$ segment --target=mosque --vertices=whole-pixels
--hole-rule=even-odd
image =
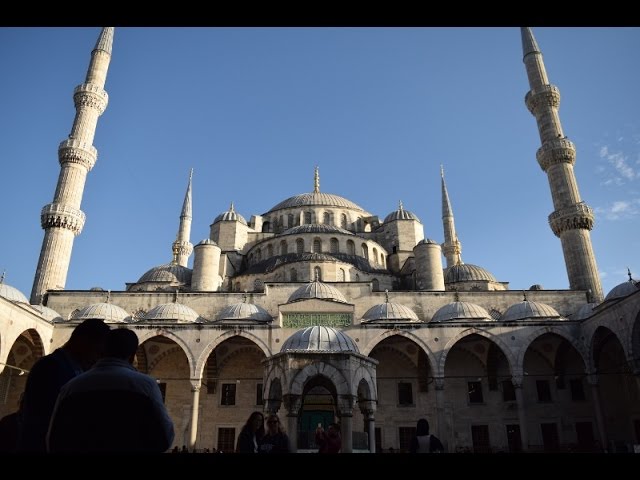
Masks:
[[[30,298],[0,280],[0,417],[14,411],[31,365],[66,341],[75,325],[87,318],[102,318],[114,328],[126,327],[136,332],[140,342],[135,367],[157,379],[176,430],[175,445],[232,451],[241,428],[252,411],[277,412],[296,452],[313,450],[316,424],[340,423],[344,452],[407,451],[418,418],[425,416],[450,452],[630,451],[640,440],[640,285],[631,277],[604,295],[590,238],[595,214],[581,199],[574,172],[576,146],[565,136],[558,113],[560,92],[548,79],[541,52],[530,28],[522,28],[523,58],[530,86],[524,102],[537,123],[541,144],[535,155],[548,180],[555,210],[549,216],[549,226],[561,242],[570,289],[549,291],[536,284],[526,291],[514,291],[481,266],[463,262],[444,173],[441,177],[443,236],[437,240],[425,238],[421,220],[402,205],[382,218],[342,196],[322,192],[317,168],[311,192],[297,194],[246,219],[232,205],[214,218],[208,239],[191,244],[192,184],[189,178],[170,263],[152,267],[121,291],[65,290],[73,243],[84,227],[85,216],[80,208],[85,181],[98,156],[93,141],[99,117],[109,104],[105,84],[111,56],[114,28],[103,28],[93,51],[86,78],[73,92],[76,113],[69,136],[58,147],[60,171],[53,200],[40,211],[44,238]]]

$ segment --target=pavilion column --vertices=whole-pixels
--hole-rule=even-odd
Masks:
[[[598,431],[598,435],[601,447],[605,453],[608,449],[608,443],[604,419],[600,397],[599,386],[599,380],[597,374],[592,373],[587,375],[587,380],[591,387],[592,400],[597,427]]]
[[[376,453],[375,430],[375,415],[374,417],[375,412],[372,410],[367,410],[366,414],[366,418],[368,430],[368,439],[369,449],[370,453]]]
[[[527,424],[527,420],[523,390],[524,377],[520,374],[512,375],[512,383],[514,387],[516,400],[517,404],[521,443],[522,451],[526,453],[529,449],[529,440]]]
[[[290,448],[290,453],[296,453],[298,445],[298,414],[301,404],[301,396],[289,394],[284,396],[283,400],[287,414],[287,434],[289,438]]]
[[[189,437],[188,448],[192,452],[196,445],[198,423],[199,405],[199,397],[201,386],[201,379],[190,379],[191,384],[192,400],[191,417]]]
[[[444,377],[436,377],[435,380],[436,414],[436,431],[430,431],[443,440],[445,451],[448,451],[449,445],[451,445],[450,432],[446,421],[445,402],[445,391],[444,393],[445,382]]]

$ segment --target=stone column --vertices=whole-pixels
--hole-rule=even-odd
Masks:
[[[599,382],[597,374],[592,373],[587,375],[587,380],[591,387],[592,399],[594,411],[600,444],[605,453],[608,449],[608,443],[604,418],[600,399],[599,388]]]
[[[373,410],[367,410],[366,415],[366,420],[368,424],[368,437],[369,449],[370,453],[376,453],[375,429],[375,419]]]
[[[201,379],[191,379],[192,402],[191,415],[190,429],[188,447],[191,452],[194,449],[196,444],[198,423],[199,403],[199,395],[201,387]]]
[[[301,397],[298,395],[284,395],[283,402],[287,411],[287,434],[289,438],[290,446],[290,453],[296,453],[298,442],[297,436],[298,430],[298,414],[301,402]]]
[[[529,442],[526,413],[523,392],[523,385],[524,377],[521,375],[512,375],[512,383],[514,387],[518,411],[518,418],[519,422],[522,451],[527,452],[529,448]]]
[[[341,430],[342,446],[341,453],[353,453],[353,446],[352,437],[353,433],[352,424],[352,412],[341,412]]]
[[[442,439],[446,451],[448,451],[448,447],[452,444],[451,442],[449,429],[447,427],[445,409],[445,401],[444,390],[445,382],[444,377],[435,377],[436,413],[436,432],[431,429],[431,433]]]

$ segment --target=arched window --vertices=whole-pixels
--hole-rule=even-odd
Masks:
[[[314,266],[314,281],[322,281],[321,268],[316,266],[315,268]]]
[[[380,263],[384,268],[385,266],[385,258],[383,253],[380,253]]]
[[[313,242],[313,253],[322,253],[322,249],[321,242],[320,238],[315,238]]]
[[[374,278],[372,281],[372,290],[375,291],[379,291],[379,282],[378,280]]]
[[[312,212],[310,211],[306,211],[304,215],[305,220],[305,224],[311,224],[312,222]]]
[[[358,282],[360,281],[360,277],[359,274],[356,273],[355,277],[355,281]]]
[[[303,254],[304,252],[304,241],[302,238],[298,238],[296,241],[296,250],[297,254]]]
[[[293,268],[291,269],[290,270],[290,281],[293,282],[297,282],[297,271]]]
[[[268,221],[267,221],[263,223],[262,230],[263,233],[267,233],[271,232],[271,223]]]
[[[324,224],[329,225],[331,224],[331,216],[330,212],[326,212],[326,210],[323,215],[323,222]]]
[[[373,262],[377,264],[378,260],[378,255],[377,248],[374,247],[372,251],[373,261]]]
[[[341,216],[341,225],[340,223],[341,228],[346,229],[347,227],[347,218],[346,214],[343,213]]]
[[[330,243],[330,252],[333,253],[339,253],[339,243],[337,238],[331,238]]]
[[[273,247],[270,243],[267,247],[267,258],[269,258],[273,257]]]
[[[350,255],[355,255],[355,243],[351,240],[347,240],[347,253]]]
[[[286,240],[282,240],[280,243],[280,255],[286,255],[288,252],[288,248]]]
[[[361,232],[363,229],[363,224],[362,219],[363,218],[359,217],[356,222],[356,231]]]
[[[362,249],[362,256],[366,259],[367,259],[368,261],[369,257],[368,247],[366,243],[362,243],[361,247]]]
[[[345,270],[341,268],[340,268],[337,273],[337,281],[342,282],[346,281],[345,280]]]
[[[288,228],[292,228],[294,225],[294,215],[292,214],[288,214],[287,219],[287,226]]]

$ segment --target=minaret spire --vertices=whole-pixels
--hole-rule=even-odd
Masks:
[[[184,200],[180,217],[180,222],[176,240],[172,243],[173,259],[173,263],[186,267],[190,256],[193,250],[193,246],[190,242],[190,236],[192,217],[192,183],[193,167],[190,172],[188,185]]]
[[[443,167],[441,164],[441,178],[442,200],[442,217],[445,241],[442,245],[442,249],[447,262],[447,268],[463,263],[461,259],[461,244],[458,239],[455,228],[454,218],[445,181]]]
[[[542,146],[536,153],[537,161],[548,177],[555,211],[549,215],[549,223],[554,234],[560,238],[571,289],[591,291],[591,301],[600,302],[603,298],[602,288],[590,237],[594,222],[593,210],[581,200],[573,168],[576,156],[575,145],[564,135],[558,112],[560,100],[560,93],[557,87],[549,83],[541,52],[530,28],[526,27],[521,29],[523,49],[523,57],[529,82],[530,90],[525,97],[525,102],[530,112],[535,116]]]
[[[46,290],[64,289],[71,257],[74,237],[80,234],[85,222],[85,215],[80,209],[87,174],[93,167],[97,159],[97,151],[93,144],[98,118],[106,109],[108,102],[108,96],[104,88],[111,55],[114,27],[106,27],[102,30],[92,54],[85,81],[74,89],[74,100],[76,112],[70,134],[58,147],[58,156],[61,167],[53,202],[43,207],[40,215],[41,225],[45,232],[30,299],[32,304],[40,304]]]
[[[319,193],[320,191],[320,186],[319,167],[317,166],[315,167],[314,178],[314,193]]]

